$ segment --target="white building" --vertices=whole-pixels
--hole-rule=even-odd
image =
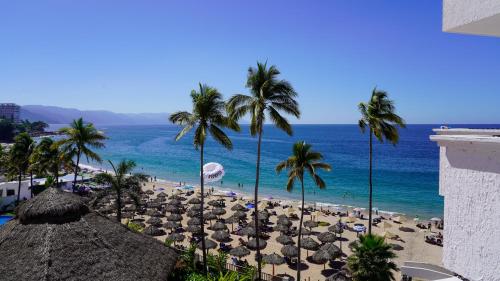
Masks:
[[[4,182],[0,183],[0,212],[4,209],[11,209],[14,207],[14,203],[17,199],[18,188],[19,182],[17,181],[13,181],[9,182]],[[31,199],[30,181],[29,180],[25,180],[21,182],[21,187],[20,198],[21,200],[26,199]]]
[[[446,268],[462,276],[475,281],[489,281],[500,280],[500,130],[460,129],[435,129],[436,135],[431,136],[431,140],[437,142],[440,148],[440,167],[439,192],[444,198],[444,234],[443,263]]]
[[[401,268],[404,275],[415,277],[426,277],[425,280],[462,280],[449,275],[457,274],[472,281],[500,281],[500,129],[434,129],[436,134],[429,138],[440,146],[439,192],[444,198],[444,231],[443,264],[446,269],[437,266],[419,263],[408,262]],[[500,36],[500,0],[443,0],[443,31],[447,32],[493,36]]]
[[[17,105],[13,103],[0,103],[0,119],[6,119],[10,120],[15,123],[19,123],[20,121],[20,106]]]

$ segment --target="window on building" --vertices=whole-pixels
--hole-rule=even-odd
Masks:
[[[14,196],[15,194],[15,190],[13,189],[8,189],[7,192],[7,194],[5,195],[10,196]]]

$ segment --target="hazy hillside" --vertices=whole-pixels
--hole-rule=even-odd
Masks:
[[[85,121],[91,122],[96,124],[115,125],[133,125],[156,124],[164,124],[168,123],[168,113],[144,113],[132,114],[116,113],[108,111],[94,110],[83,111],[78,109],[64,108],[52,106],[30,105],[21,106],[21,118],[30,120],[31,121],[44,121],[50,124],[66,124],[79,117],[83,117]]]

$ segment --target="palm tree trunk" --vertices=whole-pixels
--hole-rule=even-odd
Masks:
[[[298,247],[298,253],[297,272],[297,276],[296,280],[301,280],[301,272],[300,268],[301,264],[301,239],[303,222],[304,210],[304,201],[305,197],[304,192],[304,186],[303,179],[301,179],[301,193],[302,197],[301,210],[301,214],[299,228],[298,239],[297,243]]]
[[[371,128],[370,127],[369,147],[369,219],[368,234],[371,235],[372,231],[372,194],[373,190],[372,183],[372,158],[373,150],[372,145],[373,133]]]
[[[34,172],[30,171],[30,194],[32,198],[33,196],[33,173]]]
[[[200,150],[200,186],[202,195],[201,196],[201,212],[200,216],[201,222],[202,252],[203,258],[203,271],[206,275],[207,273],[207,257],[205,239],[205,228],[203,215],[204,209],[204,201],[205,197],[204,190],[204,177],[203,173],[204,157],[204,145],[202,142]]]
[[[20,200],[21,183],[22,179],[22,172],[19,172],[18,179],[18,185],[17,200],[17,204],[19,204]]]
[[[258,192],[260,173],[260,165],[261,151],[262,131],[261,124],[259,131],[258,143],[257,152],[256,175],[256,179],[254,191],[254,208],[255,214],[254,219],[256,234],[256,241],[257,247],[256,251],[257,259],[257,273],[258,279],[256,280],[261,280],[261,275],[262,271],[261,264],[260,243],[260,230],[258,216]]]
[[[72,191],[75,192],[76,186],[77,176],[79,167],[79,163],[81,154],[81,150],[79,148],[77,155],[77,160],[74,173],[74,178],[73,182]]]
[[[118,223],[121,223],[122,213],[122,203],[121,192],[118,187],[117,193],[117,197],[116,201],[117,207],[117,219]]]

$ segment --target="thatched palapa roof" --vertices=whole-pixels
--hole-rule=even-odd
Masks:
[[[128,228],[89,210],[80,197],[54,188],[50,188],[24,204],[19,208],[16,219],[10,221],[0,228],[0,266],[2,270],[1,279],[6,281],[31,280],[108,280],[112,281],[143,280],[167,280],[169,275],[175,264],[178,254],[172,249],[164,246],[161,242],[129,230]]]

